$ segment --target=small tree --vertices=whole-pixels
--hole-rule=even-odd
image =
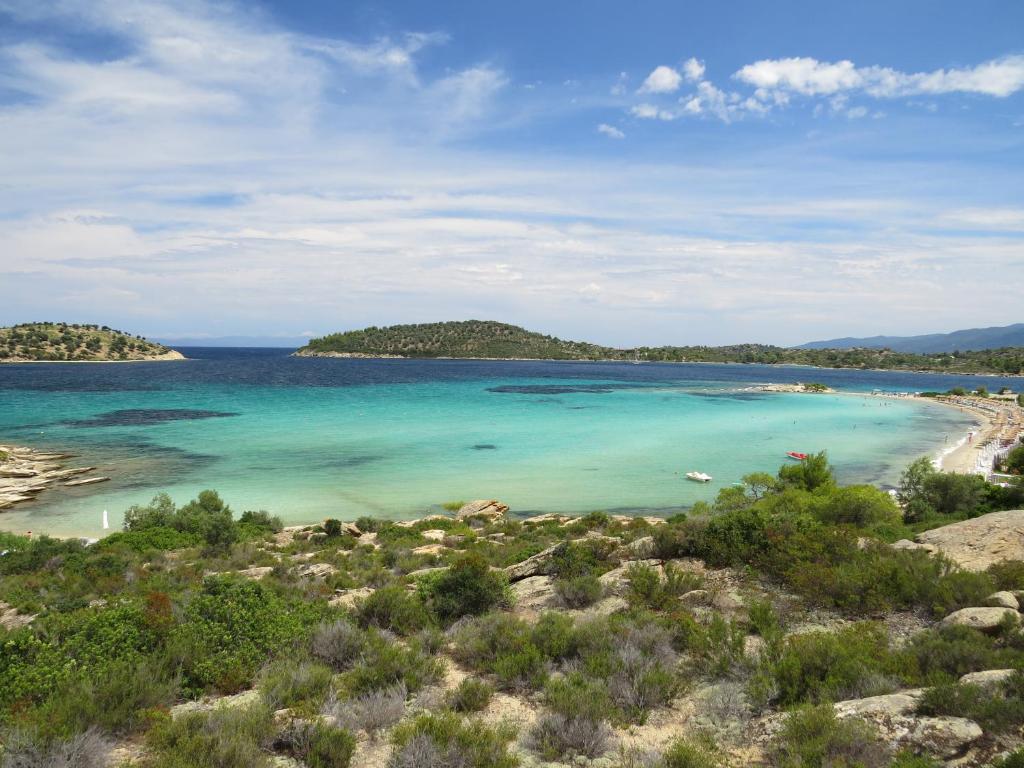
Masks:
[[[802,461],[797,464],[784,466],[778,471],[778,479],[782,485],[810,491],[833,486],[835,482],[834,474],[828,461],[826,452],[822,451],[808,456]]]

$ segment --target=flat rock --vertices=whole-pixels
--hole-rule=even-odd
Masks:
[[[272,566],[255,566],[249,568],[237,571],[238,574],[247,578],[254,580],[261,580],[274,570]]]
[[[323,579],[338,572],[336,567],[328,563],[308,563],[302,565],[296,566],[294,570],[300,577],[310,579]]]
[[[544,575],[525,577],[511,585],[511,590],[514,597],[514,604],[517,610],[540,611],[550,607],[555,596],[552,577]]]
[[[976,607],[958,610],[942,619],[940,623],[941,626],[967,626],[985,632],[995,632],[1007,617],[1018,623],[1021,615],[1013,609],[995,607]]]
[[[189,713],[210,711],[217,708],[243,708],[257,703],[262,699],[259,690],[251,689],[233,695],[218,697],[207,697],[194,701],[185,702],[171,707],[170,714],[173,719]]]
[[[443,544],[437,543],[433,543],[417,547],[411,550],[411,553],[417,555],[439,555],[447,549]]]
[[[1014,675],[1017,670],[1011,669],[997,669],[993,670],[987,670],[970,673],[963,675],[959,680],[960,684],[971,685],[975,685],[988,688],[995,687],[1004,682]]]
[[[918,543],[932,545],[942,554],[966,570],[983,571],[993,564],[1006,560],[1024,560],[1024,510],[1011,510],[991,513],[924,532],[914,537]]]
[[[988,596],[985,600],[986,605],[994,607],[1001,607],[1016,610],[1020,610],[1020,604],[1018,599],[1011,591],[999,591]]]
[[[492,519],[498,519],[504,517],[509,510],[509,506],[499,501],[493,500],[478,500],[472,501],[462,506],[458,511],[456,516],[459,520],[463,519],[480,516]]]
[[[947,716],[941,717],[921,717],[916,719],[903,742],[919,750],[942,759],[955,757],[965,751],[970,744],[982,737],[983,731],[978,724],[966,718]]]
[[[22,614],[15,608],[6,603],[0,601],[0,626],[6,630],[11,631],[20,628],[29,624],[36,618],[36,614]]]
[[[101,476],[96,477],[91,477],[68,481],[64,483],[64,487],[72,487],[89,485],[109,481],[111,477]]]
[[[910,689],[890,694],[837,702],[834,706],[837,717],[891,717],[913,714],[923,694],[923,689]]]
[[[429,540],[438,542],[443,541],[447,533],[446,531],[439,529],[429,529],[421,532],[421,536]]]
[[[906,539],[902,539],[895,542],[890,546],[894,549],[903,550],[922,550],[933,554],[936,550],[935,545],[920,543]]]
[[[352,589],[338,591],[328,600],[328,604],[334,607],[340,607],[350,609],[354,608],[357,602],[366,598],[373,593],[374,589],[369,587],[361,587]]]

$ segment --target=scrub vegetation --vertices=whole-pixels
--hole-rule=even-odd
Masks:
[[[937,747],[894,740],[869,719],[843,716],[832,703],[924,688],[906,718],[967,718],[985,731],[972,745],[979,760],[1018,764],[1024,716],[1024,636],[1018,622],[1009,619],[988,631],[938,621],[957,609],[982,605],[997,590],[1024,590],[1024,564],[1006,562],[972,573],[926,550],[890,546],[916,532],[999,509],[1024,506],[1023,486],[995,487],[975,478],[937,474],[921,461],[909,466],[896,497],[869,486],[839,486],[823,453],[722,490],[715,501],[665,521],[594,513],[581,518],[437,517],[405,523],[366,518],[286,530],[267,512],[236,513],[212,490],[180,506],[164,495],[125,513],[124,530],[95,543],[0,534],[0,597],[5,615],[25,618],[0,628],[0,766],[118,766],[108,758],[114,745],[132,745],[126,764],[164,768],[261,768],[284,756],[311,767],[341,768],[366,764],[403,768],[462,766],[486,768],[556,764],[673,768],[758,764],[780,766],[938,766]],[[1010,669],[994,686],[960,682],[963,674]]]

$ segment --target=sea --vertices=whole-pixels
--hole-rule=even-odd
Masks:
[[[48,489],[35,500],[0,514],[0,529],[100,537],[104,509],[116,530],[126,509],[164,491],[183,504],[205,489],[216,489],[235,511],[267,510],[291,524],[366,516],[410,520],[459,501],[493,497],[510,505],[513,514],[610,512],[665,515],[684,510],[755,471],[776,472],[787,451],[827,451],[841,481],[894,485],[908,462],[952,446],[975,424],[970,416],[940,404],[866,396],[858,393],[945,390],[955,386],[1018,387],[1018,379],[731,364],[300,358],[283,349],[183,348],[188,361],[114,364],[9,364],[0,366],[0,442],[75,454],[69,465],[89,465],[112,480],[88,487]],[[820,382],[836,389],[838,394],[767,393],[751,389],[761,383]],[[712,474],[713,481],[702,485],[684,478],[689,470]]]

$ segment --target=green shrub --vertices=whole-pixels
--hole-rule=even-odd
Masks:
[[[329,725],[322,722],[292,721],[283,731],[277,740],[292,755],[309,768],[348,768],[355,750],[356,741],[353,735],[347,730]]]
[[[283,658],[273,662],[263,670],[259,684],[260,691],[267,704],[274,710],[297,707],[303,705],[312,705],[318,708],[329,690],[332,677],[330,668],[316,663]]]
[[[1024,768],[1024,748],[1019,748],[1001,758],[996,759],[992,763],[991,768]],[[1017,397],[1024,397],[1024,394]],[[1020,404],[1024,407],[1024,402]]]
[[[459,685],[448,694],[448,704],[453,710],[464,713],[481,711],[487,708],[493,695],[493,687],[484,681],[475,678],[467,677],[461,681]]]
[[[313,656],[327,664],[337,671],[343,671],[350,668],[359,660],[367,646],[368,641],[366,633],[346,620],[339,620],[334,622],[321,624],[312,635],[310,646]]]
[[[989,566],[988,573],[993,579],[997,590],[1017,590],[1024,589],[1024,561],[1004,560]]]
[[[863,485],[836,488],[825,497],[815,513],[817,517],[825,523],[837,525],[849,525],[859,528],[873,528],[884,525],[897,525],[901,520],[902,515],[900,509],[889,494],[875,487]]]
[[[408,591],[400,585],[389,585],[376,590],[356,606],[356,614],[361,626],[386,629],[402,635],[408,635],[422,629],[430,623],[430,616],[419,595]]]
[[[355,526],[363,533],[377,532],[385,522],[375,518],[367,516],[360,516],[355,522]]]
[[[514,731],[503,726],[492,728],[480,722],[464,723],[456,714],[422,714],[411,722],[402,724],[395,728],[392,737],[394,748],[389,768],[418,768],[422,766],[458,765],[462,768],[515,768],[518,764],[518,759],[508,751],[508,744],[514,737]]]
[[[640,604],[653,610],[665,610],[675,605],[682,594],[697,589],[703,584],[703,580],[697,575],[678,568],[669,563],[664,568],[664,577],[660,576],[656,569],[643,563],[633,563],[627,568],[626,577],[628,581],[630,597]]]
[[[266,768],[269,762],[264,750],[273,740],[273,714],[264,705],[243,708],[219,708],[209,712],[192,712],[173,719],[169,718],[157,722],[147,735],[147,746],[150,754],[144,765],[154,768]]]
[[[690,739],[680,738],[673,742],[666,750],[662,756],[658,768],[716,768],[723,763],[712,742],[706,739]]]
[[[783,706],[850,699],[887,693],[898,687],[899,658],[890,651],[885,628],[875,624],[862,623],[845,627],[835,632],[810,632],[787,637],[777,660],[768,663],[778,703]]]
[[[498,606],[510,604],[507,581],[501,572],[491,570],[486,560],[479,554],[474,552],[460,555],[448,569],[421,581],[420,588],[425,601],[441,622],[449,623],[464,616],[480,615]]]
[[[926,690],[918,705],[918,712],[927,715],[952,715],[974,720],[988,733],[1005,733],[1017,730],[1024,722],[1024,673],[1018,671],[1010,679],[991,690],[980,686],[956,683],[942,684]]]
[[[598,681],[591,680],[579,673],[573,673],[561,678],[549,681],[545,690],[545,702],[551,711],[539,718],[529,735],[529,742],[532,749],[547,760],[558,760],[577,755],[593,758],[605,753],[611,736],[611,730],[607,721],[616,711],[605,685]]]
[[[960,626],[932,627],[915,634],[900,654],[903,658],[902,667],[915,675],[918,682],[931,682],[958,678],[970,672],[996,668],[1006,668],[1020,664],[1024,659],[1021,652],[1004,646],[1003,639],[986,635],[972,628]]]
[[[604,589],[598,577],[592,574],[587,574],[568,578],[556,578],[553,583],[554,590],[563,605],[568,608],[578,609],[587,607],[599,601],[603,595]]]
[[[370,639],[367,648],[358,664],[343,676],[344,685],[350,694],[357,695],[371,691],[391,688],[402,683],[409,692],[416,692],[424,686],[437,680],[442,672],[441,663],[434,657],[427,656],[417,649],[406,647],[375,634]]]
[[[804,707],[793,712],[787,717],[784,727],[774,746],[774,764],[784,768],[805,768],[809,766],[829,766],[833,768],[881,768],[888,765],[890,757],[887,750],[881,743],[875,730],[862,720],[854,719],[838,720],[830,704],[813,707]]]

